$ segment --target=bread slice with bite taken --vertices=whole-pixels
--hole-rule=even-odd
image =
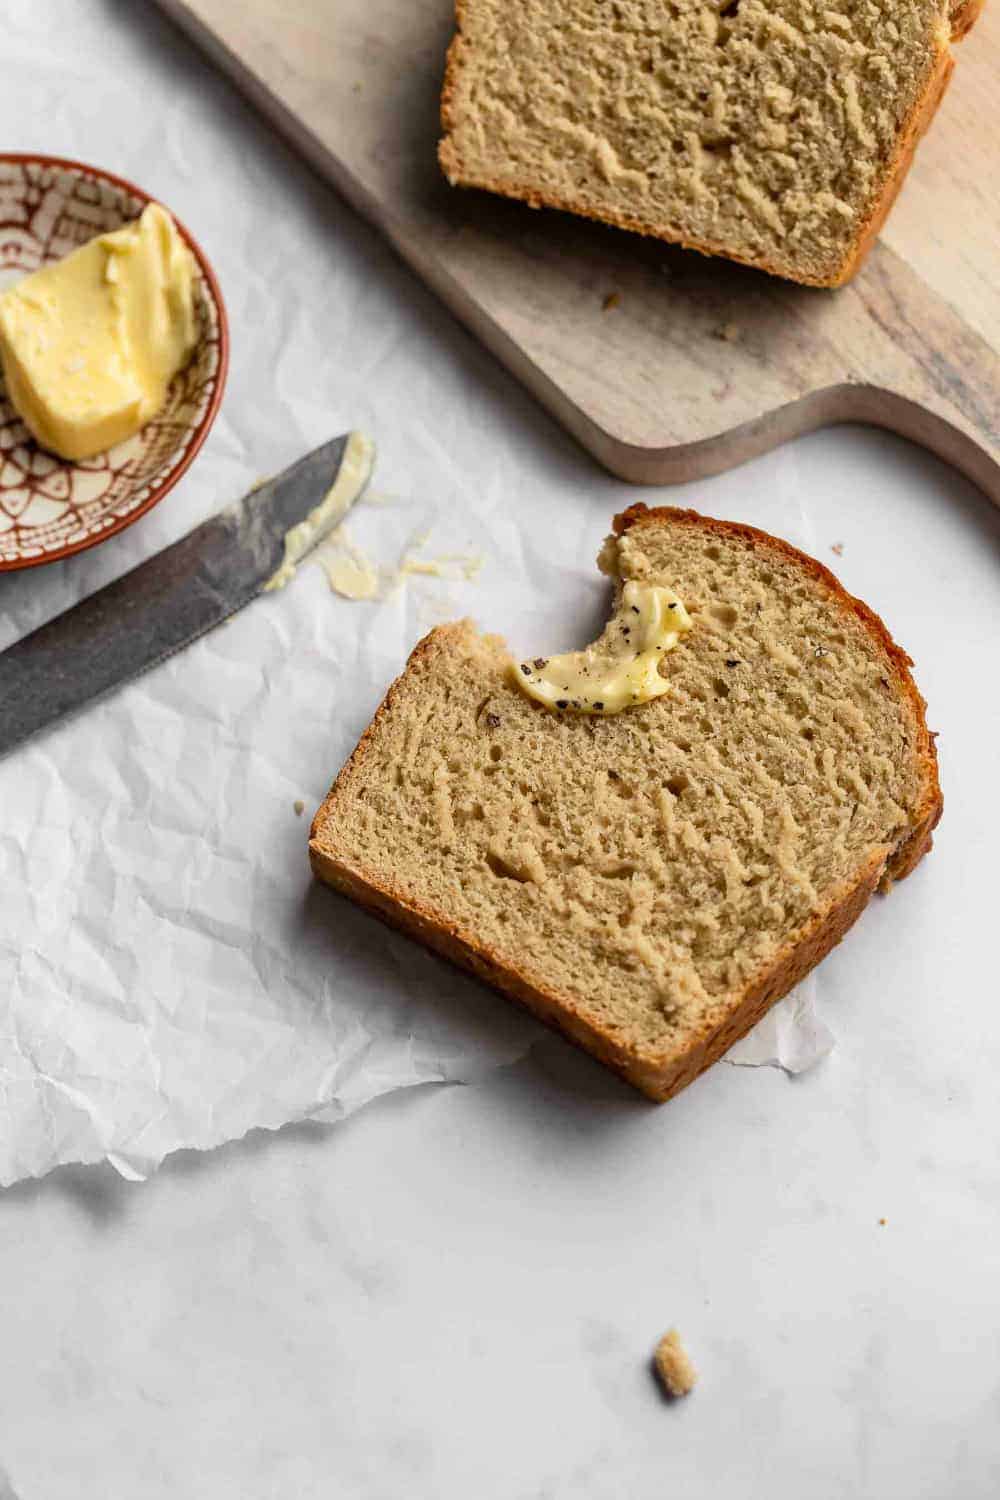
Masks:
[[[656,1100],[668,1099],[720,1056],[841,939],[873,895],[909,873],[927,850],[942,807],[934,744],[907,658],[877,616],[816,561],[761,531],[682,510],[635,505],[617,518],[600,560],[621,593],[629,581],[668,584],[685,604],[693,627],[662,660],[668,693],[607,716],[552,710],[522,692],[504,642],[465,621],[437,628],[419,643],[315,817],[309,849],[315,875],[534,1011]]]

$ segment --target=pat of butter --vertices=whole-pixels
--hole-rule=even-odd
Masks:
[[[660,661],[692,627],[692,621],[679,597],[666,586],[630,581],[624,584],[616,611],[599,640],[583,650],[521,663],[515,675],[523,692],[550,708],[592,714],[613,714],[631,706],[653,700],[669,690],[669,681],[659,671]]]
[[[0,297],[0,352],[8,394],[15,408],[39,444],[68,460],[86,459],[132,436],[163,406],[171,379],[189,360],[199,337],[194,294],[196,263],[169,214],[157,204],[149,204],[138,221],[90,241],[60,261],[29,275]]]

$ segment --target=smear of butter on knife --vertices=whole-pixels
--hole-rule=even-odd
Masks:
[[[374,464],[374,444],[370,438],[359,432],[351,432],[335,481],[323,499],[304,519],[289,530],[284,536],[284,555],[282,563],[264,586],[264,591],[273,591],[284,587],[294,576],[298,565],[343,518],[368,483]]]

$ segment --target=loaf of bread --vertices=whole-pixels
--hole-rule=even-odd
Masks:
[[[622,593],[628,580],[668,583],[686,605],[693,627],[661,662],[669,692],[609,716],[553,711],[522,693],[502,640],[481,636],[468,621],[437,628],[417,646],[316,816],[309,846],[315,875],[529,1007],[656,1099],[667,1099],[723,1053],[840,940],[875,891],[908,874],[927,849],[941,809],[934,744],[906,658],[878,618],[817,562],[763,532],[684,511],[636,506],[619,516],[600,558]]]
[[[969,30],[984,0],[457,0],[458,30],[449,52],[442,102],[441,164],[450,181],[565,210],[733,259],[800,282],[834,287],[850,278],[880,229],[952,72],[952,40]]]

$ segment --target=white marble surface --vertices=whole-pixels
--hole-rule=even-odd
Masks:
[[[826,433],[687,493],[706,509],[797,533],[835,566],[848,585],[878,607],[915,658],[940,741],[947,809],[933,857],[890,900],[877,903],[823,969],[822,1011],[840,1039],[832,1056],[804,1078],[722,1065],[659,1111],[555,1039],[538,1040],[525,1059],[475,1085],[398,1093],[334,1128],[301,1127],[169,1161],[147,1185],[125,1184],[108,1168],[68,1168],[0,1195],[0,1494],[24,1500],[189,1500],[389,1500],[527,1500],[878,1496],[880,1500],[986,1500],[1000,1492],[1000,1118],[994,848],[1000,731],[995,638],[1000,595],[1000,517],[968,486],[924,455],[876,432]],[[82,156],[134,177],[176,207],[204,241],[224,282],[234,326],[234,368],[224,417],[184,489],[117,551],[112,545],[41,575],[0,580],[0,604],[23,618],[50,613],[174,535],[249,472],[270,472],[313,437],[354,424],[375,429],[392,488],[417,495],[435,471],[456,491],[538,529],[574,516],[593,535],[632,492],[598,472],[140,0],[3,0],[2,146]],[[686,1337],[702,1381],[688,1402],[667,1408],[646,1369],[652,1343],[672,1323]],[[289,330],[268,321],[268,284],[290,255],[315,270],[323,293]],[[269,381],[295,394],[300,431],[268,422]],[[319,391],[311,374],[331,344],[343,351],[342,374]],[[262,199],[277,217],[273,240],[247,244]],[[370,941],[375,980],[399,985],[399,970]],[[469,1006],[503,1006],[468,983]]]

